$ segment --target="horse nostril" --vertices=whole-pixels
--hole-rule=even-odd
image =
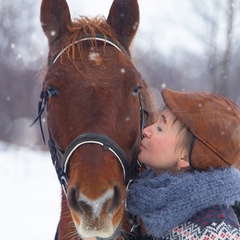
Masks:
[[[79,191],[74,188],[72,188],[69,190],[68,199],[69,207],[73,210],[77,211],[81,213],[90,214],[92,213],[92,207],[85,201],[80,199],[79,192]]]
[[[89,216],[93,215],[92,214],[92,207],[87,203],[83,200],[82,200],[78,202],[78,206],[81,214],[82,213],[83,213]]]
[[[109,212],[111,213],[118,207],[120,203],[121,193],[119,188],[116,184],[114,187],[114,193],[111,205],[110,204]]]
[[[77,195],[78,195],[76,190],[74,189],[76,188],[71,188],[70,190],[69,188],[68,195],[68,199],[69,207],[73,209],[74,210],[79,211],[79,208],[77,199]]]

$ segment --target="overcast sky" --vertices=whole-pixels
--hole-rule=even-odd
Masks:
[[[191,19],[192,24],[195,21],[194,16],[191,12],[191,7],[188,0],[167,0],[139,0],[140,16],[140,24],[135,43],[142,44],[147,48],[149,45],[154,44],[165,53],[171,51],[171,47],[182,46],[192,51],[201,51],[201,47],[199,45],[186,28],[185,25]],[[77,17],[80,15],[86,15],[95,16],[102,13],[106,18],[107,17],[109,9],[113,1],[111,0],[81,0],[81,3],[77,0],[68,1],[72,16]]]

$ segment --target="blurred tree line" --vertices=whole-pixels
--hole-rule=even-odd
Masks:
[[[201,0],[192,0],[190,3],[195,16],[202,24],[202,28],[199,30],[189,18],[189,23],[186,27],[189,31],[203,46],[203,52],[201,55],[195,54],[184,49],[174,49],[171,55],[166,58],[158,50],[154,44],[151,51],[145,52],[144,56],[140,54],[143,50],[139,47],[134,55],[135,63],[142,74],[148,81],[150,85],[159,89],[163,86],[177,90],[184,91],[207,91],[226,96],[240,105],[240,15],[240,0],[228,0],[224,1],[218,0],[205,1]],[[160,41],[157,45],[161,45]]]
[[[141,45],[133,46],[132,50],[134,63],[143,76],[152,88],[160,90],[161,88],[166,87],[176,90],[183,91],[206,91],[224,95],[240,105],[240,34],[238,29],[240,28],[240,0],[228,0],[224,1],[214,0],[191,0],[192,10],[203,24],[201,32],[193,26],[190,21],[187,27],[193,36],[201,42],[203,46],[203,55],[198,55],[183,49],[175,49],[171,56],[164,56],[153,43],[150,49],[146,53]],[[33,21],[36,10],[34,5],[29,0],[20,0],[16,2],[8,1],[0,1],[0,82],[1,86],[0,105],[0,140],[12,142],[17,144],[32,145],[41,143],[40,135],[38,133],[38,126],[34,126],[31,130],[29,126],[32,120],[36,117],[37,107],[37,103],[40,90],[37,77],[37,73],[46,56],[47,48],[43,54],[36,54],[42,51],[38,49],[39,45],[35,42],[31,41],[34,36],[34,28],[41,23],[38,21]],[[219,39],[220,29],[222,34],[220,37],[223,43],[219,44]],[[37,40],[42,42],[43,35]],[[225,32],[221,31],[224,26]]]

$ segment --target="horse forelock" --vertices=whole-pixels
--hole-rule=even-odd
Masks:
[[[60,47],[57,51],[57,52],[61,52],[62,50],[66,49],[66,53],[69,60],[74,64],[76,57],[77,53],[80,57],[83,63],[85,62],[85,57],[82,53],[83,46],[84,42],[79,41],[76,48],[75,44],[76,42],[77,41],[87,36],[95,36],[95,34],[102,34],[104,38],[110,37],[112,40],[118,42],[117,38],[110,26],[108,25],[104,16],[100,16],[93,18],[83,16],[78,19],[75,19],[72,23],[72,24],[68,26],[68,32],[62,37],[61,42],[59,45]],[[88,40],[91,49],[96,49],[97,45],[97,40],[93,38],[92,38]],[[103,48],[104,49],[106,45],[106,43],[104,43]]]

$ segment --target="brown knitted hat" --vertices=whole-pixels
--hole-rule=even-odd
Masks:
[[[195,141],[190,153],[189,160],[190,164],[194,169],[201,170],[207,170],[212,167],[216,168],[234,165],[238,168],[240,163],[240,108],[230,100],[218,95],[202,92],[185,92],[185,93],[173,91],[167,89],[163,89],[161,94],[166,105],[171,111],[182,123],[186,125],[195,137]]]

